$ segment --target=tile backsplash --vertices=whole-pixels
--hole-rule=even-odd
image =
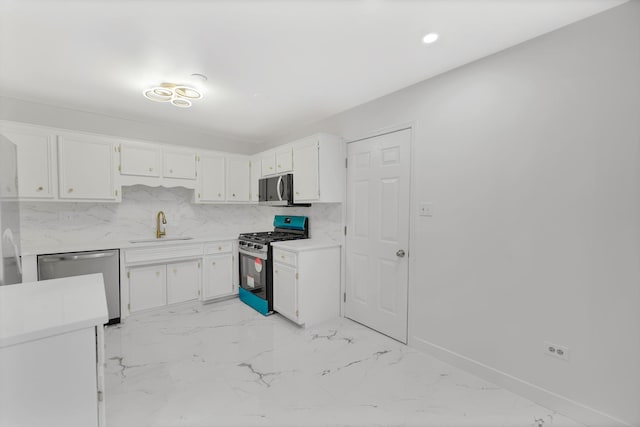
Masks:
[[[311,237],[342,241],[343,211],[341,204],[317,204],[310,207],[277,208],[253,205],[201,205],[192,203],[193,191],[180,187],[172,188],[137,186],[123,187],[122,203],[23,202],[20,206],[21,234],[22,246],[32,248],[59,243],[100,241],[111,240],[117,241],[155,237],[156,213],[163,209],[167,219],[166,229],[168,237],[185,236],[199,237],[236,236],[242,232],[273,230],[273,216],[277,214],[309,216]]]

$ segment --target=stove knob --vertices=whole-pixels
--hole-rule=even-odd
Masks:
[[[243,241],[240,241],[239,244],[240,246],[244,246],[248,244],[247,243]]]
[[[247,243],[247,245],[246,243],[247,247],[252,248],[250,247],[254,247],[254,244],[252,243]]]
[[[262,249],[263,247],[263,245],[257,245],[257,244],[253,246],[257,249]]]

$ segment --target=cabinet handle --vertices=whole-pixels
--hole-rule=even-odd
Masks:
[[[234,198],[236,196],[234,192],[232,195]]]
[[[214,266],[217,264],[214,262],[213,261],[211,265]]]
[[[173,173],[173,169],[170,169],[169,172],[172,173]]]
[[[281,165],[279,164],[276,166],[279,168],[281,168]]]
[[[152,172],[153,170],[153,168],[148,168],[149,172]]]
[[[177,272],[177,271],[174,267],[173,272],[175,275]]]
[[[221,193],[216,194],[219,196],[217,197],[221,197]]]
[[[270,166],[269,169],[272,170],[274,168]]]
[[[294,193],[297,195],[301,194],[297,191]]]
[[[275,270],[275,273],[277,274],[280,272],[277,270]]]
[[[221,251],[222,249],[221,245],[220,247],[219,245],[218,250]]]
[[[69,188],[68,191],[68,193],[71,193],[75,190],[73,188]]]
[[[285,259],[285,256],[283,255],[281,255],[281,259]]]
[[[38,186],[40,187],[37,187],[36,191],[43,191],[43,187],[42,186]]]
[[[160,276],[160,272],[158,270],[156,273],[157,278],[158,277]]]

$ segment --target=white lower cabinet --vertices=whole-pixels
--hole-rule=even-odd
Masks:
[[[197,243],[172,244],[167,246],[163,244],[123,249],[121,262],[123,266],[121,278],[122,288],[121,292],[122,302],[121,319],[126,318],[129,314],[173,304],[200,299],[205,302],[237,294],[239,278],[238,272],[237,241],[233,240],[213,240]]]
[[[273,307],[275,311],[296,323],[307,327],[332,318],[338,317],[340,310],[340,285],[341,257],[340,244],[333,242],[317,242],[309,239],[273,243]]]
[[[167,304],[171,304],[181,302],[197,299],[200,292],[200,261],[197,260],[168,264],[166,266],[167,272],[166,276],[167,298]]]
[[[0,365],[4,367],[2,373],[2,387],[0,387],[0,425],[20,427],[51,426],[78,427],[105,427],[102,377],[104,376],[104,328],[100,326],[87,327],[0,348]]]
[[[273,277],[274,285],[274,310],[286,317],[299,323],[298,295],[297,294],[297,281],[296,277],[297,273],[296,268],[279,263],[274,263]]]
[[[235,285],[233,279],[233,267],[234,263],[232,254],[226,254],[222,255],[209,255],[204,258],[204,264],[202,294],[202,300],[209,300],[232,294],[235,292]]]
[[[166,265],[158,265],[135,267],[130,268],[127,274],[129,281],[129,312],[134,312],[166,305],[167,298],[166,279]]]
[[[237,251],[237,244],[233,241],[219,241],[205,244],[204,248],[203,269],[203,277],[201,297],[201,301],[208,301],[223,297],[229,296],[237,293],[238,279],[239,281],[237,258],[235,254]]]
[[[165,305],[197,299],[200,291],[200,259],[187,261],[129,268],[127,275],[129,280],[129,311],[132,313],[143,310],[160,307]]]

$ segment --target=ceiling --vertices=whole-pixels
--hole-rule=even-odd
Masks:
[[[0,95],[140,121],[187,126],[210,135],[225,135],[251,142],[260,142],[289,128],[316,121],[618,5],[626,0],[509,0],[387,1],[377,0],[307,1],[124,0],[0,0]],[[189,110],[151,101],[141,96],[144,89],[167,81],[195,86],[205,94]],[[428,32],[439,32],[440,40],[428,46],[420,40]],[[207,75],[206,81],[190,77],[194,72]]]

